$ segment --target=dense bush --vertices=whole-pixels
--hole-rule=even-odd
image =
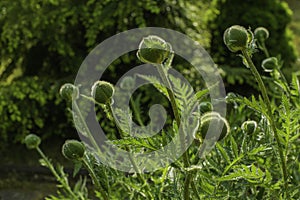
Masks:
[[[236,59],[236,55],[230,53],[226,48],[222,40],[222,35],[226,28],[232,25],[237,24],[241,25],[247,28],[251,28],[252,31],[258,27],[262,26],[266,28],[270,31],[270,37],[266,43],[268,49],[269,47],[271,56],[275,56],[280,55],[284,61],[284,67],[289,70],[291,70],[292,65],[296,58],[296,53],[291,39],[292,35],[287,26],[291,21],[292,12],[289,8],[286,2],[275,0],[266,0],[262,1],[258,0],[249,0],[245,1],[235,0],[215,0],[213,3],[217,5],[218,14],[212,18],[210,25],[212,35],[211,44],[211,53],[216,63],[225,71],[228,84],[242,84],[246,81],[249,84],[253,86],[254,81],[248,77],[250,72],[240,66],[243,66],[242,59]],[[255,54],[254,62],[259,66],[261,62],[265,57],[262,51]]]
[[[58,113],[63,109],[63,105],[59,106],[58,104],[61,100],[54,101],[58,97],[56,85],[48,81],[39,79],[36,75],[33,77],[25,77],[14,81],[9,85],[2,85],[0,92],[0,122],[0,131],[1,133],[0,138],[3,143],[6,143],[10,141],[19,141],[26,135],[32,131],[43,133],[43,137],[47,137],[50,134],[58,134],[62,136],[72,131],[66,125],[65,118],[61,118],[61,113]],[[2,143],[0,150],[5,146]],[[57,127],[53,127],[54,122]]]
[[[1,135],[5,138],[8,134],[15,139],[20,138],[20,135],[31,131],[47,134],[52,134],[42,129],[53,111],[48,103],[56,101],[57,88],[62,82],[72,82],[81,63],[90,50],[105,39],[119,32],[134,28],[150,26],[157,26],[171,28],[188,34],[200,42],[207,45],[209,43],[205,39],[204,23],[201,23],[203,12],[200,11],[207,6],[201,2],[193,1],[188,3],[182,0],[172,1],[167,0],[161,1],[155,1],[143,0],[138,2],[134,0],[124,1],[113,1],[109,0],[101,1],[90,0],[86,1],[56,0],[22,0],[18,1],[2,0],[0,4],[0,45],[6,48],[1,48],[0,82],[6,86],[1,89],[1,104],[0,109],[2,110]],[[65,120],[65,109],[61,109],[51,116],[53,123],[58,124]],[[111,67],[111,73],[104,78],[111,81],[118,75]],[[120,59],[117,63],[123,66],[122,70],[126,71],[126,65],[131,62]],[[56,90],[50,90],[38,83],[48,82]],[[11,95],[8,90],[15,91],[15,95]],[[22,125],[16,127],[16,120]],[[27,100],[20,99],[20,95]],[[30,79],[35,76],[39,78]]]

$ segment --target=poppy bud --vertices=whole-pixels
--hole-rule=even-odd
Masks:
[[[114,93],[114,88],[112,84],[108,82],[104,81],[96,81],[93,85],[91,90],[91,94],[94,98],[96,102],[103,104],[105,104],[109,102]]]
[[[151,35],[147,37],[144,37],[139,45],[138,51],[137,52],[137,56],[140,61],[145,63],[160,64],[161,64],[167,60],[173,53],[171,45],[158,36]]]
[[[251,42],[252,40],[252,34],[250,34],[244,27],[237,25],[235,25],[225,30],[223,37],[224,42],[230,51],[235,52],[245,49],[246,49]]]
[[[269,33],[267,29],[263,27],[259,27],[255,29],[254,34],[255,39],[259,42],[262,43],[269,37]]]
[[[34,134],[30,134],[26,136],[24,140],[25,143],[27,148],[30,149],[35,149],[40,145],[41,141],[40,137]]]
[[[78,87],[77,87],[74,85],[70,83],[67,83],[62,86],[61,87],[59,92],[62,98],[66,100],[66,101],[70,101],[74,99],[77,99],[79,96],[79,91]]]
[[[201,117],[200,130],[201,138],[211,139],[216,138],[218,137],[218,141],[222,140],[230,131],[230,127],[226,119],[220,116],[218,113],[214,112],[208,112]],[[209,126],[212,122],[212,125],[217,126],[217,127],[223,125],[221,132],[221,133],[216,132],[212,132],[208,133],[211,135],[207,135],[209,127]]]
[[[250,120],[243,122],[242,126],[241,127],[241,128],[243,131],[245,133],[249,135],[254,133],[256,130],[257,126],[257,122],[252,120]]]
[[[80,142],[76,140],[67,140],[62,147],[62,153],[64,156],[66,158],[73,161],[78,161],[83,158],[85,152],[85,148],[83,144]]]
[[[135,80],[134,78],[130,76],[127,76],[123,78],[120,84],[120,87],[125,90],[129,90],[129,91],[133,89],[135,86]]]
[[[202,102],[198,105],[200,106],[200,113],[202,114],[212,111],[212,104],[209,102]]]
[[[278,68],[278,61],[276,57],[269,57],[271,58],[267,58],[263,60],[262,65],[261,65],[265,72],[271,72],[275,69]]]

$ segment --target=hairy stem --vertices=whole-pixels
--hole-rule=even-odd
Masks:
[[[149,185],[148,186],[147,182],[141,174],[141,173],[131,153],[129,148],[127,147],[126,146],[126,150],[128,153],[129,159],[132,165],[134,170],[137,174],[138,179],[144,184],[142,185],[146,187],[145,190],[147,194],[150,198],[152,200],[154,200],[154,198],[151,192]],[[113,110],[110,103],[109,105],[109,103],[105,105],[109,108],[108,109],[112,116],[113,122],[115,123],[118,130],[121,135],[124,135],[123,131],[121,130],[117,124],[117,123],[113,116]]]
[[[283,150],[281,146],[280,141],[275,122],[272,112],[271,104],[268,96],[266,88],[262,80],[260,75],[251,59],[251,58],[246,50],[242,50],[242,52],[245,58],[246,59],[251,70],[258,83],[260,89],[264,100],[266,104],[267,108],[268,116],[269,114],[268,119],[269,121],[274,134],[275,139],[277,143],[281,163],[281,167],[284,180],[284,184],[286,190],[287,188],[288,180],[288,176],[286,162],[284,158],[284,155]]]
[[[85,155],[85,157],[82,161],[85,167],[88,171],[96,187],[100,192],[104,200],[108,200],[109,199],[106,192],[105,192],[98,179],[93,169],[90,165],[87,159],[88,159],[87,155]]]
[[[128,152],[130,161],[131,161],[131,165],[132,164],[134,169],[137,174],[137,175],[141,182],[143,182],[143,184],[146,188],[146,192],[148,196],[149,196],[151,200],[154,200],[154,198],[152,194],[151,195],[151,191],[149,185],[148,185],[146,180],[144,178],[140,173],[141,173],[137,165],[136,164],[136,163],[130,152]],[[126,150],[129,151],[129,149]]]
[[[178,107],[176,103],[176,99],[170,83],[165,70],[166,66],[165,67],[162,63],[161,65],[157,65],[157,69],[163,82],[167,88],[167,90],[171,105],[177,125],[180,127],[180,118],[179,111]],[[191,184],[194,185],[191,172],[187,172],[184,184],[184,189],[183,196],[184,200],[186,200],[190,199],[190,195],[189,188]],[[190,165],[188,157],[188,153],[186,151],[183,153],[183,157],[184,167],[188,167]],[[181,146],[182,150],[186,148],[185,143],[185,139],[184,135],[180,134]],[[196,189],[195,191],[196,188],[192,187],[193,191],[198,197],[198,193]]]
[[[46,165],[50,170],[55,177],[60,183],[69,195],[75,200],[79,199],[78,198],[74,193],[70,187],[66,179],[61,177],[56,171],[52,164],[45,155],[39,147],[36,148],[36,149],[45,162]]]
[[[98,145],[97,146],[97,142],[96,142],[94,137],[90,131],[80,110],[78,106],[76,101],[73,101],[73,108],[75,113],[76,114],[80,121],[80,125],[81,123],[83,127],[82,127],[87,135],[87,136],[90,140],[94,148],[97,149],[98,153],[100,153],[101,152]]]
[[[261,49],[264,53],[267,58],[271,57],[270,56],[270,55],[266,47],[265,42],[262,42],[261,47]]]

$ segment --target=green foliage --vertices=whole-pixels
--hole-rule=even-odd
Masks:
[[[208,35],[209,31],[204,31],[205,24],[201,23],[205,14],[202,10],[206,9],[208,5],[195,0],[191,2],[186,2],[182,0],[172,1],[167,0],[161,1],[151,1],[147,0],[137,1],[133,0],[121,1],[104,0],[99,1],[91,0],[86,1],[56,0],[22,0],[18,1],[2,0],[0,4],[0,45],[6,48],[1,48],[0,55],[0,84],[6,85],[1,88],[0,105],[2,122],[0,128],[2,138],[10,138],[17,141],[31,131],[36,131],[40,134],[50,135],[54,133],[61,134],[66,134],[68,130],[63,127],[71,128],[71,124],[65,122],[66,110],[63,105],[53,108],[55,102],[60,102],[57,93],[57,85],[62,82],[72,82],[81,63],[90,50],[105,39],[117,33],[133,28],[152,26],[157,26],[174,29],[188,34],[204,45],[208,46],[208,40],[202,35]],[[115,69],[115,65],[122,65],[122,70],[117,70],[125,73],[133,57],[129,59],[119,59],[109,70],[108,76],[105,76],[106,80],[113,80],[120,75]],[[51,129],[52,124],[58,125],[55,130]],[[199,32],[204,33],[199,36]]]
[[[281,72],[278,66],[272,70],[268,80],[276,83],[279,87],[275,90],[277,95],[266,94],[264,83],[260,82],[260,75],[255,73],[254,66],[249,55],[252,51],[248,49],[243,49],[245,64],[253,74],[262,89],[262,96],[243,97],[232,93],[228,94],[226,100],[229,107],[227,117],[231,127],[230,133],[221,141],[217,142],[214,148],[209,152],[202,152],[200,148],[204,145],[209,145],[210,140],[195,140],[187,150],[184,155],[173,163],[153,172],[141,173],[136,166],[135,157],[129,157],[133,167],[131,172],[126,173],[109,168],[101,163],[95,158],[97,152],[91,152],[87,149],[81,164],[88,170],[95,187],[95,196],[100,199],[226,199],[300,199],[299,187],[300,173],[299,168],[300,102],[299,72],[292,74],[292,82],[288,83]],[[171,106],[175,119],[155,136],[146,138],[139,138],[132,136],[132,118],[139,109],[127,110],[118,109],[114,112],[120,120],[121,127],[125,127],[120,133],[121,138],[108,141],[109,144],[113,144],[124,150],[137,153],[154,151],[169,143],[176,135],[180,133],[174,110],[175,108],[183,119],[189,119],[188,125],[181,128],[189,134],[195,134],[195,128],[201,130],[198,119],[194,122],[192,117],[186,115],[192,108],[195,102],[201,100],[207,93],[207,89],[202,89],[193,96],[190,87],[179,79],[168,73],[168,67],[162,66],[154,66],[157,68],[162,67],[162,72],[166,74],[166,79],[172,83],[168,89],[164,86],[159,84],[157,78],[150,76],[139,76],[153,84],[155,88],[171,102],[177,104]],[[108,118],[115,124],[109,109],[103,117]],[[132,100],[132,107],[140,105],[138,101]],[[75,161],[75,174],[81,166]],[[201,116],[200,108],[194,112],[195,116]],[[179,150],[180,144],[176,144],[175,151]],[[84,97],[88,100],[94,100],[90,97]],[[220,114],[214,112],[213,117]],[[141,117],[141,125],[145,122]],[[268,96],[272,97],[270,102]],[[171,159],[172,155],[167,158]],[[205,118],[205,114],[201,117]]]
[[[292,36],[291,32],[287,27],[291,20],[292,11],[289,8],[286,2],[277,0],[266,0],[262,1],[258,0],[241,1],[237,0],[215,0],[213,3],[217,5],[219,13],[215,14],[213,18],[213,14],[209,24],[212,36],[210,50],[214,60],[223,70],[228,83],[232,85],[237,84],[246,84],[256,88],[254,79],[249,76],[242,70],[240,72],[239,68],[242,68],[243,64],[241,59],[236,59],[236,56],[228,51],[222,41],[222,35],[227,28],[235,24],[241,25],[247,28],[251,28],[252,31],[258,27],[264,27],[268,29],[271,37],[266,40],[266,45],[272,56],[277,56],[280,54],[284,62],[284,67],[286,71],[290,71],[294,62],[296,61],[296,54],[294,46],[292,43]],[[254,63],[259,66],[262,60],[265,58],[263,52],[257,52],[254,59]]]
[[[58,134],[65,135],[69,129],[66,129],[66,121],[58,121],[55,117],[56,115],[60,115],[59,110],[55,109],[61,107],[54,102],[56,98],[58,89],[54,83],[42,80],[35,76],[33,77],[25,77],[14,81],[9,85],[2,85],[0,91],[0,117],[1,121],[0,128],[1,135],[0,133],[1,140],[5,142],[20,141],[26,135],[31,132],[36,132],[40,135],[49,136],[49,134]],[[55,120],[57,127],[52,126]]]

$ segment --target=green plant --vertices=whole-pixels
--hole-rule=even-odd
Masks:
[[[228,29],[235,32],[225,31],[224,42],[234,52],[240,51],[247,70],[251,70],[263,94],[246,98],[237,94],[229,93],[226,98],[229,107],[226,119],[218,113],[212,111],[213,106],[206,100],[207,90],[205,86],[193,96],[190,87],[170,73],[173,56],[172,46],[159,37],[159,46],[154,45],[156,49],[151,45],[139,45],[147,49],[138,49],[137,56],[142,62],[151,63],[159,73],[164,85],[159,84],[158,80],[154,77],[144,75],[140,77],[151,81],[156,89],[170,101],[170,118],[162,130],[152,137],[141,138],[132,136],[134,130],[132,124],[133,115],[139,125],[146,124],[146,120],[141,117],[139,98],[130,100],[132,111],[125,109],[113,109],[112,95],[120,88],[104,81],[106,87],[102,88],[98,81],[91,87],[91,96],[86,96],[79,91],[79,98],[72,98],[74,118],[78,131],[91,140],[89,144],[76,141],[66,141],[62,149],[64,156],[74,162],[74,175],[82,167],[86,168],[94,185],[95,196],[101,199],[296,199],[300,198],[299,182],[300,178],[299,147],[300,143],[300,88],[299,79],[300,73],[293,73],[291,83],[287,82],[281,71],[282,63],[280,59],[272,68],[266,67],[266,73],[270,73],[268,77],[260,75],[252,61],[253,52],[257,46],[252,32],[241,26],[235,26]],[[116,130],[106,135],[112,139],[108,142],[129,153],[128,157],[132,167],[130,172],[119,171],[100,163],[97,157],[105,146],[98,146],[85,121],[85,113],[79,109],[77,102],[80,98],[85,101],[95,103],[95,110],[103,114],[99,121],[108,120]],[[175,150],[185,149],[185,135],[181,135],[180,129],[193,136],[193,141],[180,158],[169,164],[154,171],[146,172],[141,171],[132,153],[146,153],[155,151],[168,144],[179,133],[180,141]],[[209,153],[201,148],[210,145],[211,139],[218,136],[206,134],[208,122],[215,126],[220,123],[224,123],[220,139]],[[136,78],[128,78],[120,85],[125,90],[133,87]],[[105,100],[100,102],[96,102],[95,89],[99,86]],[[29,147],[38,148],[39,140],[34,139],[33,142],[28,142]],[[150,36],[143,39],[142,42],[156,40],[157,36]],[[267,91],[265,83],[270,87],[272,83],[277,86]],[[70,188],[66,182],[62,182],[63,188]],[[186,114],[193,110],[193,117]],[[235,36],[241,30],[242,37]],[[67,189],[66,194],[71,194],[72,190]],[[186,125],[182,119],[189,119]],[[60,177],[53,173],[60,183]],[[115,117],[118,116],[118,124]]]
[[[199,36],[198,32],[202,31],[209,35],[209,32],[204,30],[204,23],[201,23],[203,15],[201,11],[209,5],[195,0],[187,3],[182,0],[174,2],[166,0],[157,2],[146,0],[139,1],[131,0],[125,2],[112,0],[98,1],[92,0],[75,2],[70,0],[59,1],[55,0],[44,1],[36,0],[21,0],[17,2],[12,2],[8,0],[1,0],[0,5],[0,43],[2,47],[0,54],[0,94],[0,104],[1,115],[0,136],[4,142],[0,146],[4,146],[9,141],[19,142],[27,133],[34,132],[44,138],[55,133],[63,138],[73,128],[71,122],[63,120],[68,114],[58,95],[59,88],[62,83],[73,81],[83,59],[98,43],[116,33],[138,27],[153,26],[160,26],[172,28],[187,33],[192,37],[203,44],[208,45],[208,41]],[[115,66],[122,66],[121,73],[129,69],[133,60],[135,60],[134,56],[124,56],[116,61]],[[115,80],[119,75],[112,65],[107,76],[107,81]],[[56,124],[60,127],[53,131],[51,124]],[[194,12],[189,12],[191,7]]]
[[[258,84],[260,90],[263,98],[259,97],[259,101],[252,99],[252,106],[264,116],[270,125],[270,131],[274,137],[277,145],[276,150],[279,155],[280,159],[280,165],[283,182],[282,180],[282,184],[284,189],[282,191],[281,197],[285,199],[291,197],[288,191],[289,183],[289,172],[287,163],[288,159],[288,150],[290,147],[290,141],[291,133],[299,134],[299,127],[290,127],[291,125],[293,126],[299,122],[299,116],[295,119],[290,118],[287,120],[283,120],[283,124],[285,122],[289,123],[280,128],[278,125],[282,123],[280,114],[282,112],[275,112],[276,105],[272,104],[271,103],[267,90],[261,76],[258,71],[252,60],[252,55],[255,50],[255,45],[252,44],[256,41],[252,37],[253,33],[249,34],[249,38],[246,45],[242,44],[239,47],[238,51],[241,51],[244,64],[250,69]],[[291,102],[295,99],[290,96],[291,91],[282,72],[280,70],[281,67],[275,57],[265,59],[262,63],[262,68],[267,72],[271,72],[275,71],[279,74],[273,77],[272,81],[278,84],[282,90],[281,93],[282,104],[277,107],[284,108],[284,112],[291,117],[300,112],[299,111],[294,103]],[[227,29],[224,34],[224,42],[231,51],[231,45],[230,41],[238,42],[237,37],[231,36],[229,30],[236,26],[234,26]],[[299,91],[299,82],[294,75],[293,84],[294,88],[296,83],[295,92]],[[241,26],[238,31],[244,33],[246,29]],[[263,42],[267,37],[263,39],[258,39],[257,42]],[[293,105],[294,109],[290,110]],[[240,39],[240,40],[244,41],[244,38]],[[270,55],[267,52],[266,56]],[[257,106],[260,106],[259,110]],[[292,133],[290,129],[293,129]],[[254,106],[253,104],[258,104]],[[294,122],[290,124],[293,120]],[[299,99],[295,100],[298,101]]]
[[[88,199],[88,195],[86,185],[86,178],[82,179],[80,176],[80,178],[72,189],[69,183],[67,174],[64,171],[63,166],[59,165],[55,168],[50,159],[47,158],[43,152],[39,147],[41,140],[37,135],[33,134],[30,134],[25,137],[24,142],[26,145],[28,149],[34,149],[38,152],[41,157],[40,161],[39,159],[41,165],[47,167],[59,183],[60,184],[56,186],[59,188],[58,192],[58,196],[52,196],[45,198],[48,200],[55,200],[59,199],[72,200],[86,200]]]
[[[247,85],[255,89],[258,89],[255,80],[248,70],[242,69],[243,64],[241,60],[236,59],[235,55],[230,53],[226,48],[222,40],[222,34],[227,28],[235,24],[239,24],[247,29],[250,28],[254,31],[254,35],[258,36],[258,34],[263,33],[267,42],[266,46],[274,57],[280,55],[284,62],[284,69],[289,80],[291,77],[289,71],[293,70],[293,66],[297,58],[296,53],[295,46],[292,42],[293,35],[288,26],[292,19],[292,12],[285,1],[275,0],[266,0],[262,1],[258,0],[244,1],[242,3],[238,0],[216,0],[211,3],[216,5],[218,12],[211,16],[209,25],[212,35],[210,47],[210,52],[215,62],[224,72],[224,77],[229,86],[227,88],[232,89],[233,84],[237,89],[239,85]],[[260,65],[265,55],[264,51],[256,52],[256,56],[252,58],[255,65]],[[259,48],[263,47],[264,43],[260,43],[260,38],[258,38],[257,44]],[[268,34],[265,30],[266,28],[270,34],[268,39]],[[258,69],[259,72],[263,74],[263,70]],[[244,92],[242,89],[240,92]]]

